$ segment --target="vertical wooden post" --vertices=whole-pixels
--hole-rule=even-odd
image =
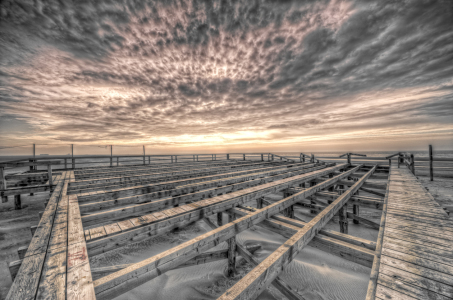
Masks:
[[[228,153],[227,156],[227,160],[231,159],[230,158]]]
[[[313,163],[314,163],[315,159],[314,158],[314,154],[311,154],[311,158],[310,162]]]
[[[294,218],[294,205],[291,205],[291,206],[287,208],[287,217],[292,218]]]
[[[21,196],[20,194],[18,195],[14,195],[15,205],[15,210],[20,210],[21,208]]]
[[[50,163],[47,167],[48,167],[48,171],[49,183],[49,188],[51,193],[53,192],[53,188],[52,173],[52,167]]]
[[[357,216],[359,216],[359,207],[360,209],[359,205],[354,204],[353,207],[353,214]],[[354,224],[359,224],[359,221],[355,219],[353,221]]]
[[[347,209],[347,204],[346,204],[342,207],[341,207],[338,213],[339,213],[339,217],[340,231],[342,233],[348,234],[348,228]]]
[[[414,155],[412,154],[410,154],[410,160],[411,164],[410,165],[411,171],[415,176],[415,162]]]
[[[0,167],[0,173],[1,187],[0,187],[2,190],[6,190],[7,186],[5,175],[5,172],[3,167]],[[7,196],[2,196],[2,203],[6,203],[8,200]]]
[[[309,184],[310,187],[312,187],[316,185],[317,184],[316,181],[311,181]],[[310,212],[312,214],[317,214],[317,211],[315,209],[311,209]],[[310,202],[312,205],[316,205],[316,202],[311,200]],[[310,196],[310,199],[312,199],[316,197],[317,196],[314,195]]]
[[[223,218],[223,214],[222,212],[218,212],[217,215],[217,222],[218,226],[222,226],[223,225],[223,221],[222,216]]]
[[[228,239],[228,262],[227,277],[233,277],[236,272],[236,236],[232,237],[233,238]],[[233,221],[236,218],[232,212],[230,215],[229,213],[229,222]]]
[[[110,167],[114,166],[113,165],[113,145],[111,145],[111,150],[110,163]]]
[[[151,156],[148,156],[148,164],[151,164]]]
[[[74,144],[71,144],[71,151],[72,165],[72,169],[75,169],[75,165],[74,152]]]
[[[145,145],[143,145],[143,164],[145,165],[146,164],[145,161],[145,156],[146,154],[145,149]]]
[[[261,154],[261,161],[264,161],[264,154]]]
[[[177,163],[177,155],[174,156],[175,160],[175,163]]]
[[[430,181],[433,181],[433,154],[432,145],[429,145],[429,163],[430,177]]]
[[[347,163],[350,164],[351,164],[351,154],[349,153],[347,153]]]
[[[261,197],[256,200],[257,202],[257,208],[259,209],[263,208],[263,197]]]
[[[244,162],[246,160],[245,156],[246,157],[245,153],[244,152],[243,157]]]
[[[197,154],[196,159],[196,161],[199,162],[199,156]]]
[[[36,154],[35,150],[36,148],[34,143],[33,145],[33,158],[34,158],[33,162],[36,162],[35,158]],[[37,170],[37,166],[32,166],[32,170]]]
[[[2,190],[6,190],[7,188],[6,175],[3,167],[0,167],[0,177],[2,186],[1,187]]]
[[[389,168],[391,165],[391,159],[389,159]]]

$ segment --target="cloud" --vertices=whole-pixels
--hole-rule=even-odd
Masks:
[[[321,140],[364,129],[380,132],[383,138],[388,127],[402,128],[409,124],[419,129],[441,125],[451,129],[453,60],[453,10],[450,1],[194,1],[41,1],[6,1],[0,3],[0,106],[3,114],[13,115],[35,129],[31,139],[41,138],[58,142],[80,141],[106,143],[152,143],[164,145],[204,145],[218,140],[222,144],[251,143],[300,143],[316,133]],[[12,136],[2,132],[5,141],[14,143]]]

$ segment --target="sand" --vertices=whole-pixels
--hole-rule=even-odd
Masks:
[[[364,299],[368,284],[370,269],[356,264],[311,247],[306,246],[280,276],[305,299],[324,300],[347,300]],[[238,263],[238,273],[233,279],[225,278],[224,273],[228,263],[224,260],[170,271],[147,283],[140,286],[129,292],[118,297],[117,299],[179,299],[183,300],[198,299],[215,299],[251,270],[251,265],[244,263]],[[17,211],[11,210],[14,204],[11,196],[8,203],[0,204],[0,299],[4,299],[12,283],[6,263],[18,259],[17,248],[28,244],[31,238],[29,227],[38,223],[38,211],[43,210],[43,202],[49,196],[44,193],[39,193],[32,197],[23,195],[24,209]],[[142,260],[178,245],[210,230],[202,220],[174,232],[97,256],[90,259],[91,267],[97,267],[138,262]],[[257,226],[238,234],[238,240],[245,245],[260,244],[262,248],[254,254],[261,261],[281,245],[286,239],[280,235]],[[453,179],[435,178],[435,182],[430,182],[428,178],[420,176],[420,180],[443,206],[453,206]],[[349,234],[373,241],[377,239],[378,231],[362,225],[356,225],[350,222],[349,227]],[[258,299],[284,299],[278,291],[270,287],[260,295]],[[361,208],[361,215],[377,222],[380,221],[381,211]],[[314,215],[310,214],[308,209],[296,208],[295,212],[297,217],[308,222]],[[339,230],[338,220],[335,218],[326,225],[327,229]],[[280,200],[282,195],[271,195],[266,198],[272,200]],[[226,248],[226,243],[222,243],[212,250]],[[250,202],[251,207],[256,203]]]

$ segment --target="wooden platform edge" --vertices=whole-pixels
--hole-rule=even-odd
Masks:
[[[367,289],[366,300],[375,300],[375,298],[377,287],[377,280],[378,282],[380,264],[383,242],[387,212],[387,207],[389,192],[389,190],[391,183],[390,179],[391,175],[392,167],[393,166],[389,165],[389,177],[386,190],[382,212],[379,231],[377,241],[375,254],[371,271],[370,276],[369,284]]]

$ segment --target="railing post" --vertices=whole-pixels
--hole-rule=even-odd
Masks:
[[[173,156],[175,157],[175,163],[177,163],[177,155]]]
[[[114,166],[113,165],[113,156],[112,158],[113,154],[113,145],[111,145],[111,150],[110,163],[110,167]]]
[[[415,162],[414,155],[412,154],[410,154],[410,159],[411,165],[410,163],[411,170],[414,176],[415,174]]]
[[[243,157],[244,162],[246,160],[245,156],[246,157],[245,153],[244,152]]]
[[[429,167],[430,177],[430,181],[433,181],[433,152],[432,145],[429,145]]]
[[[173,155],[171,155],[171,163],[173,163]]]
[[[263,155],[265,154],[261,154],[261,161],[264,161],[264,156]]]
[[[72,169],[75,169],[75,165],[74,152],[74,144],[71,144],[71,151],[72,165]]]
[[[151,156],[148,156],[148,164],[151,164]]]
[[[35,153],[36,155],[35,151],[35,147],[36,149],[35,144],[33,144],[33,158],[35,159]],[[31,169],[29,170],[37,170],[37,166],[31,166]],[[32,162],[36,162],[36,160],[32,160],[34,161]]]
[[[348,234],[348,228],[347,209],[347,204],[345,204],[345,205],[341,207],[338,213],[339,214],[340,232],[343,233]]]
[[[146,164],[145,159],[146,152],[145,151],[145,145],[143,145],[143,164],[145,165]]]
[[[227,160],[231,159],[229,158],[229,154],[227,154]]]
[[[351,157],[350,153],[347,153],[347,163],[350,164],[351,164]]]

